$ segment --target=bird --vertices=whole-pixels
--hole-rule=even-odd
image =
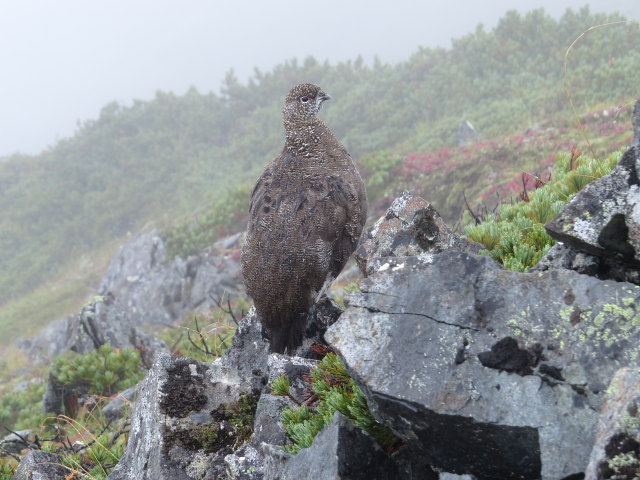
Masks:
[[[302,344],[309,311],[341,271],[358,244],[367,216],[367,198],[364,183],[350,155],[327,126],[317,115],[325,101],[332,98],[315,84],[305,83],[294,86],[285,98],[283,109],[283,122],[285,133],[285,144],[281,153],[267,165],[258,179],[251,194],[246,238],[241,253],[242,275],[248,295],[252,298],[257,315],[270,342],[270,352],[291,353]]]

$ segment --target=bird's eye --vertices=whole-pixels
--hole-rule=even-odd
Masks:
[[[307,103],[309,99],[308,97],[304,96],[300,98],[300,101],[303,103]]]

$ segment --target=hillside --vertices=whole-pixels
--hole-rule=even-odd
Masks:
[[[538,10],[522,16],[510,11],[490,33],[482,29],[454,41],[451,49],[421,48],[403,63],[366,65],[360,60],[332,65],[309,58],[301,63],[289,61],[268,72],[256,72],[247,84],[240,84],[230,72],[219,93],[201,93],[193,89],[182,97],[158,91],[155,100],[128,105],[108,104],[97,119],[80,125],[75,135],[37,156],[12,156],[0,161],[0,304],[17,297],[55,276],[66,263],[152,221],[177,237],[171,226],[197,225],[203,238],[243,228],[239,216],[246,203],[246,191],[264,164],[276,154],[281,146],[280,100],[293,82],[310,81],[323,85],[335,97],[322,116],[361,166],[369,184],[371,201],[381,209],[385,198],[410,180],[425,191],[418,191],[438,207],[448,221],[456,221],[462,212],[463,190],[472,204],[493,185],[499,185],[538,165],[562,146],[547,142],[544,128],[526,155],[514,154],[501,159],[495,156],[504,140],[550,118],[565,118],[563,128],[574,128],[563,81],[563,62],[566,49],[575,38],[591,26],[621,20],[618,16],[593,15],[587,10],[569,11],[557,22]],[[589,111],[598,106],[622,104],[637,95],[636,75],[640,62],[638,50],[640,31],[634,26],[615,25],[590,32],[570,53],[567,84],[580,111]],[[459,121],[471,120],[487,143],[469,147],[469,160],[484,152],[488,172],[474,172],[467,163],[450,161]],[[437,188],[427,189],[434,172],[410,159],[433,155],[440,175]],[[190,246],[176,242],[176,252],[188,251]],[[512,169],[494,167],[508,162]],[[483,187],[477,179],[491,180]],[[545,145],[544,159],[539,145]],[[215,218],[213,224],[201,220]]]

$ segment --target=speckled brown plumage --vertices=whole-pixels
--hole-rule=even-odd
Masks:
[[[267,166],[256,183],[250,200],[250,217],[246,240],[242,252],[242,272],[247,291],[253,300],[258,315],[270,338],[272,352],[290,352],[301,344],[309,309],[328,285],[342,269],[356,246],[366,220],[367,204],[364,185],[347,151],[326,126],[316,115],[329,96],[314,84],[302,84],[293,88],[286,98],[283,111],[286,140],[283,152]]]

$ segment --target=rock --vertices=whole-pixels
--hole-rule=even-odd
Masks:
[[[226,468],[224,479],[235,480],[262,480],[264,477],[263,456],[262,452],[257,450],[253,445],[247,443],[231,454],[225,456],[224,460]]]
[[[545,227],[548,233],[555,239],[571,246],[579,251],[606,259],[601,265],[599,275],[620,281],[630,281],[640,285],[640,145],[633,145],[625,153],[619,163],[611,173],[592,182],[574,196],[561,212],[550,222]],[[637,104],[634,117],[636,124],[639,108]]]
[[[586,473],[585,480],[598,480],[611,478],[628,479],[638,478],[640,472],[640,370],[636,368],[622,368],[615,375],[608,390],[598,425],[595,442]]]
[[[638,365],[640,354],[640,287],[631,284],[600,280],[571,271],[557,270],[528,274],[503,270],[489,257],[451,251],[421,259],[394,259],[400,268],[389,268],[361,281],[362,292],[349,295],[349,307],[324,336],[341,355],[366,396],[374,417],[407,442],[407,448],[444,472],[475,475],[479,479],[516,478],[557,480],[584,472],[592,446],[585,439],[593,438],[604,391],[617,369],[624,365]]]
[[[11,433],[3,438],[0,442],[0,448],[4,451],[9,453],[18,454],[23,450],[28,447],[28,443],[25,441],[32,432],[32,430],[22,430],[12,433]]]
[[[129,411],[129,407],[135,400],[137,389],[136,387],[131,387],[117,394],[117,396],[101,409],[106,419],[110,421],[115,421],[127,415]]]
[[[225,352],[219,361],[224,365],[230,366],[242,370],[245,374],[262,375],[266,379],[268,371],[267,364],[269,352],[269,344],[262,334],[262,327],[253,307],[238,324],[233,340],[232,347]]]
[[[115,348],[136,348],[141,354],[143,363],[148,369],[152,364],[156,353],[169,350],[166,345],[152,336],[145,333],[137,326],[145,323],[139,318],[141,314],[128,311],[109,294],[104,296],[97,296],[77,314],[69,316],[65,320],[51,324],[40,334],[29,340],[20,340],[17,344],[28,356],[34,362],[41,363],[49,361],[54,357],[70,350],[79,353],[86,353],[108,343]]]
[[[131,432],[124,456],[109,476],[109,480],[130,479],[177,480],[195,478],[217,478],[225,472],[224,457],[241,445],[251,432],[256,397],[263,387],[263,378],[245,375],[241,370],[223,365],[218,361],[207,365],[188,358],[174,358],[162,353],[158,358],[146,379],[139,385],[139,394],[131,419]]]
[[[121,246],[118,252],[112,260],[106,273],[102,280],[98,289],[103,294],[110,292],[117,297],[127,294],[127,290],[131,285],[147,275],[153,269],[162,265],[166,257],[166,248],[157,230],[153,228],[151,232],[134,236],[129,242]]]
[[[60,456],[58,455],[37,450],[29,450],[22,458],[18,467],[13,477],[13,480],[65,480],[69,472],[67,468],[62,465]]]
[[[303,479],[337,479],[366,480],[374,478],[401,478],[397,468],[370,436],[359,429],[345,416],[336,412],[333,419],[333,423],[324,428],[315,438],[311,447],[300,451],[297,455],[292,456],[285,462],[281,476],[271,476],[265,478],[276,478],[284,480]]]
[[[467,146],[478,141],[479,137],[478,133],[473,126],[469,121],[465,120],[460,123],[457,131],[456,138],[456,143],[458,147],[462,147]]]
[[[633,114],[632,119],[632,124],[634,136],[634,145],[640,146],[640,100],[638,100],[635,105]]]
[[[169,325],[181,319],[188,311],[205,311],[215,305],[215,301],[224,297],[236,297],[242,288],[239,260],[232,255],[213,256],[206,252],[184,259],[177,257],[167,262],[165,245],[155,229],[149,233],[137,236],[122,247],[112,261],[107,272],[100,285],[99,291],[103,296],[110,292],[123,307],[131,313],[131,317],[136,325],[155,324]],[[239,239],[230,238],[218,247],[231,246]]]
[[[402,196],[393,201],[386,214],[364,233],[354,255],[360,269],[365,276],[372,274],[374,270],[368,265],[371,260],[378,257],[401,256],[413,256],[425,253],[437,253],[451,249],[468,250],[477,253],[482,247],[474,242],[470,242],[455,235],[442,219],[436,210],[423,198],[404,192]]]

